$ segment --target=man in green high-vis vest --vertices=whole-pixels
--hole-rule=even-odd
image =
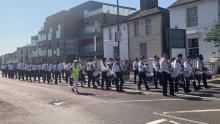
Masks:
[[[79,62],[76,60],[74,60],[74,65],[70,67],[70,75],[73,80],[75,84],[75,90],[77,91],[74,91],[74,87],[73,85],[72,91],[76,93],[76,96],[79,92],[78,91],[78,82],[80,70],[80,68],[77,63]]]

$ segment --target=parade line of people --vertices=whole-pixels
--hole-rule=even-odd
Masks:
[[[21,61],[17,66],[16,64],[2,65],[2,77],[11,79],[16,78],[25,81],[26,76],[26,81],[42,83],[40,81],[42,77],[43,83],[47,82],[50,83],[54,80],[56,85],[58,85],[58,80],[61,84],[61,77],[66,83],[70,82],[70,86],[73,86],[72,91],[79,95],[78,88],[78,82],[80,82],[82,87],[86,84],[85,75],[88,75],[88,87],[90,87],[91,80],[94,89],[97,89],[96,81],[99,87],[100,85],[102,90],[104,90],[104,83],[106,87],[106,90],[110,90],[111,85],[116,85],[116,92],[124,92],[123,87],[125,80],[123,77],[125,75],[124,70],[124,66],[120,59],[120,57],[116,58],[115,64],[113,58],[109,58],[109,63],[106,63],[106,58],[103,58],[101,65],[101,85],[99,81],[100,74],[97,68],[97,64],[98,62],[96,57],[89,57],[89,62],[87,63],[81,62],[77,60],[71,61],[70,59],[68,64],[55,61],[55,65],[46,61],[42,65],[41,63],[33,65],[33,63],[24,63]],[[154,73],[154,81],[155,89],[158,89],[157,81],[159,80],[161,87],[163,84],[163,96],[168,96],[167,91],[167,81],[169,81],[170,96],[175,96],[174,89],[176,94],[178,94],[178,88],[182,87],[185,93],[189,93],[193,90],[189,90],[190,82],[192,82],[194,87],[194,91],[201,89],[200,83],[202,79],[205,88],[209,88],[206,79],[212,78],[212,74],[208,71],[203,62],[203,57],[200,53],[196,68],[192,66],[191,59],[191,55],[187,56],[187,60],[183,66],[181,62],[183,55],[178,53],[177,58],[169,59],[168,53],[163,53],[162,58],[159,58],[156,54],[154,57],[154,61],[152,62],[153,70],[153,74],[149,72],[148,67],[145,63],[145,59],[142,55],[139,62],[137,56],[133,64],[134,76],[134,84],[137,84],[139,90],[143,90],[141,88],[142,80],[145,85],[146,90],[149,90],[150,88],[147,83],[148,76],[152,76]],[[139,81],[137,82],[137,77],[139,77]]]

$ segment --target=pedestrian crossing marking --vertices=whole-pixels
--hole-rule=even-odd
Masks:
[[[148,124],[157,124],[168,121],[167,119],[158,119],[160,120],[156,120],[151,122],[145,123]]]
[[[185,111],[181,111],[167,112],[163,112],[163,114],[176,113],[192,113],[205,112],[216,112],[220,111],[220,109],[210,109],[208,110],[195,110]]]

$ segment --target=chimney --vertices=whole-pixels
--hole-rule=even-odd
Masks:
[[[158,0],[140,0],[140,9],[141,11],[144,10],[156,7],[158,6]]]

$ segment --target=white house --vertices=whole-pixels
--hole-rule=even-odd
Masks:
[[[118,30],[117,24],[117,20],[112,22],[111,22],[103,26],[102,25],[103,29],[104,49],[104,57],[108,58],[113,57],[114,59],[115,60],[118,56],[118,42],[115,41],[115,34]],[[121,17],[119,21],[120,22],[119,27],[119,29],[122,35],[122,42],[121,40],[119,47],[120,45],[120,57],[123,61],[123,59],[129,60],[129,43],[128,28],[127,19],[128,19],[134,16],[140,12],[137,12],[135,13],[125,17]]]
[[[170,10],[170,28],[186,29],[187,39],[186,43],[187,49],[187,54],[192,56],[196,58],[201,53],[204,57],[204,61],[205,63],[215,57],[220,57],[220,55],[218,51],[218,48],[216,48],[214,43],[208,43],[205,41],[203,41],[203,38],[206,37],[205,33],[208,32],[204,29],[206,28],[211,29],[215,23],[214,19],[215,20],[219,22],[219,17],[218,15],[220,6],[219,5],[219,0],[178,0],[170,6],[168,7]]]

